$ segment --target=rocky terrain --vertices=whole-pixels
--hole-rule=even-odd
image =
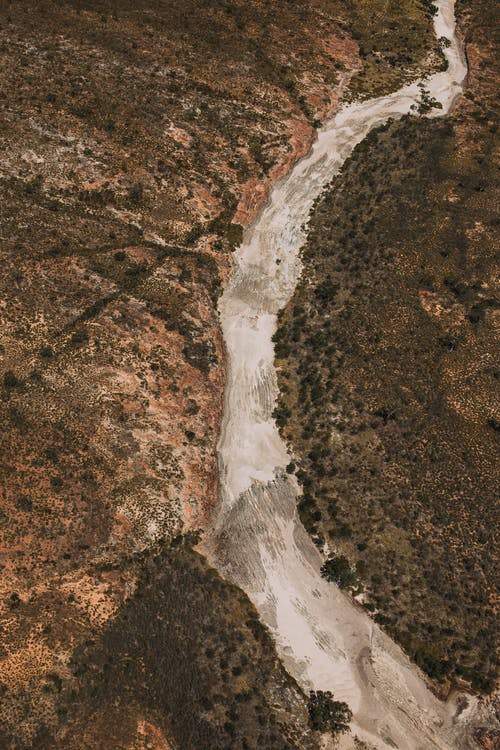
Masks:
[[[395,7],[380,0],[350,4],[314,0],[303,7],[291,2],[70,1],[12,2],[0,5],[0,161],[2,238],[0,416],[1,424],[0,577],[0,746],[15,750],[35,748],[138,748],[314,747],[320,739],[309,728],[305,696],[285,672],[248,599],[220,579],[191,548],[209,520],[217,494],[216,454],[225,372],[216,303],[231,266],[231,252],[265,200],[271,184],[308,150],[318,122],[334,109],[340,97],[381,94],[444,62],[432,34],[428,3],[406,0]],[[487,49],[481,38],[471,50],[480,62]]]

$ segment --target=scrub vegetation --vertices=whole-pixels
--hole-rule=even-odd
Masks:
[[[391,0],[382,3],[361,0],[360,2],[350,3],[350,19],[349,30],[354,39],[358,42],[362,68],[351,82],[349,95],[353,97],[372,98],[395,90],[416,77],[423,71],[442,68],[446,63],[440,46],[433,33],[432,19],[437,7],[426,0]]]
[[[56,671],[46,683],[46,691],[57,696],[59,718],[64,721],[64,731],[57,731],[57,725],[47,724],[32,741],[37,750],[78,750],[100,748],[111,750],[133,746],[139,720],[151,724],[171,747],[189,750],[230,749],[311,750],[317,747],[318,735],[310,732],[305,697],[278,660],[271,637],[259,621],[256,611],[241,590],[223,581],[189,545],[197,539],[179,537],[171,544],[144,556],[141,562],[141,575],[134,593],[114,620],[104,630],[75,650],[65,673]]]
[[[498,307],[494,247],[499,242],[493,217],[498,196],[495,157],[494,76],[486,52],[495,13],[488,2],[469,3],[469,55],[477,61],[471,72],[471,87],[453,118],[443,121],[410,116],[374,131],[357,147],[314,210],[303,255],[304,273],[292,299],[280,316],[275,340],[281,395],[278,408],[281,429],[290,446],[304,492],[299,504],[300,518],[320,548],[331,555],[322,574],[362,596],[363,605],[429,675],[446,688],[463,679],[481,693],[493,690],[496,677],[495,589],[498,479],[498,366],[492,354],[497,343],[495,324]]]

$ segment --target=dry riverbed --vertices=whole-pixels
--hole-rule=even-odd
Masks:
[[[301,272],[299,250],[305,239],[307,219],[313,203],[353,149],[375,126],[408,113],[423,94],[416,81],[391,95],[345,106],[320,131],[311,151],[273,190],[268,204],[245,234],[236,256],[236,268],[219,304],[229,363],[223,427],[220,442],[221,501],[214,529],[206,545],[211,561],[223,575],[243,588],[257,607],[264,622],[270,627],[286,667],[305,689],[331,689],[336,698],[348,702],[354,713],[352,728],[356,737],[379,749],[397,747],[402,750],[467,748],[475,746],[469,732],[477,708],[475,699],[439,701],[429,689],[422,674],[360,608],[320,576],[321,556],[296,517],[296,499],[301,489],[285,470],[290,458],[272,417],[277,391],[272,335],[276,327],[276,314],[290,298]],[[433,110],[431,116],[448,113],[461,93],[466,67],[455,33],[454,2],[442,0],[435,22],[436,37],[446,37],[451,43],[445,52],[449,68],[424,80],[424,88],[443,108]]]

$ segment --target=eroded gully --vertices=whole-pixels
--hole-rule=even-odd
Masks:
[[[395,643],[350,598],[320,577],[321,556],[297,517],[296,500],[301,488],[285,470],[290,458],[271,415],[278,395],[272,339],[278,310],[286,305],[294,290],[301,271],[299,251],[306,238],[306,225],[313,203],[356,146],[375,127],[408,113],[420,94],[417,81],[387,96],[345,106],[320,130],[311,151],[274,187],[268,204],[248,231],[235,255],[235,270],[220,301],[220,316],[227,349],[228,368],[223,425],[219,444],[221,496],[213,528],[208,532],[204,546],[212,565],[246,592],[271,631],[285,667],[304,689],[330,689],[337,699],[347,701],[353,712],[352,732],[375,748],[409,750],[447,750],[474,747],[470,727],[477,704],[470,698],[466,710],[459,709],[455,698],[441,703],[428,688],[424,676]],[[435,23],[436,37],[447,37],[451,43],[445,51],[449,69],[424,79],[425,87],[443,106],[429,116],[446,115],[461,92],[467,66],[455,32],[454,0],[440,0]],[[352,738],[345,737],[342,746],[352,748]]]

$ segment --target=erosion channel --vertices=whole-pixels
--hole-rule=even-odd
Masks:
[[[291,297],[301,271],[299,251],[306,238],[308,217],[314,202],[356,146],[376,126],[409,113],[421,94],[418,80],[388,96],[346,105],[320,130],[311,151],[274,187],[268,204],[248,231],[235,255],[235,271],[220,301],[220,315],[227,349],[228,365],[224,419],[219,446],[221,497],[214,524],[204,545],[211,561],[224,576],[241,587],[249,596],[272,633],[285,667],[304,689],[331,690],[336,699],[346,701],[353,711],[352,733],[372,747],[419,750],[475,747],[470,734],[477,702],[469,698],[465,710],[455,697],[441,703],[429,689],[423,675],[355,602],[320,577],[321,555],[298,520],[295,503],[300,492],[296,479],[284,470],[290,459],[272,416],[277,394],[272,336],[276,328],[276,314]],[[440,0],[435,21],[436,36],[448,38],[452,44],[444,49],[449,68],[422,81],[430,95],[443,106],[432,110],[429,116],[445,116],[461,93],[467,65],[455,34],[454,0]],[[342,746],[351,748],[354,739],[345,737]]]

